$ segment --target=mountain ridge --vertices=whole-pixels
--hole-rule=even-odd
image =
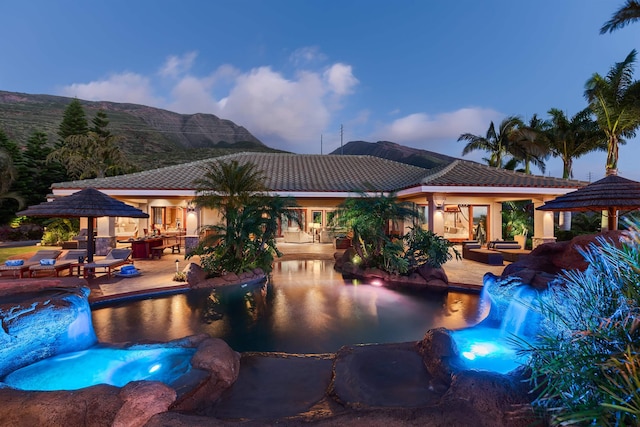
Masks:
[[[343,155],[369,155],[424,168],[429,169],[447,165],[454,161],[459,159],[454,157],[426,150],[409,147],[388,141],[369,142],[360,140],[358,141],[351,141],[341,147],[328,154],[333,155],[345,154]]]
[[[265,145],[245,128],[236,124],[230,120],[220,118],[212,114],[199,113],[193,114],[182,114],[159,108],[138,104],[103,101],[88,101],[79,99],[90,125],[92,119],[98,110],[105,111],[110,122],[108,129],[115,135],[122,135],[125,139],[120,148],[130,157],[144,168],[155,167],[226,154],[239,151],[279,151]],[[33,131],[44,131],[48,136],[50,143],[57,141],[57,131],[67,105],[75,98],[43,94],[29,94],[16,92],[0,91],[0,126],[11,140],[23,148]]]

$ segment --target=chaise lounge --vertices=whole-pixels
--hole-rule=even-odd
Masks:
[[[31,266],[40,265],[40,261],[44,259],[56,259],[61,254],[61,250],[41,250],[36,252],[33,256],[21,263],[17,260],[11,260],[0,266],[0,277],[5,272],[11,272],[15,278],[18,274],[21,279],[25,273],[29,271]],[[15,263],[15,265],[11,265]]]
[[[78,262],[80,258],[84,259],[87,255],[87,249],[73,249],[67,251],[63,256],[56,260],[54,264],[37,264],[29,266],[29,273],[30,277],[36,277],[38,274],[43,272],[48,274],[53,273],[57,277],[62,270],[69,269],[71,265]]]
[[[132,250],[130,249],[111,249],[104,259],[83,265],[83,274],[84,278],[95,277],[96,269],[102,269],[106,273],[108,278],[110,278],[114,268],[127,264],[131,264],[134,262],[128,258],[131,256]]]

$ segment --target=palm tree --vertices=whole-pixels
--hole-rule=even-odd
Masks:
[[[372,196],[362,192],[361,197],[348,198],[340,206],[337,213],[340,225],[347,227],[353,234],[352,242],[354,249],[365,265],[376,266],[381,266],[385,249],[393,240],[389,233],[389,226],[403,220],[417,219],[418,214],[413,204],[409,202],[398,201],[397,194],[393,193],[381,194]]]
[[[544,133],[544,121],[539,118],[535,113],[527,124],[520,124],[514,131],[512,135],[512,143],[509,150],[511,155],[517,160],[524,164],[524,173],[530,174],[530,164],[536,165],[544,175],[546,169],[545,160],[549,155],[545,142]]]
[[[196,181],[197,195],[195,201],[198,206],[214,209],[219,213],[223,223],[216,225],[209,225],[204,228],[211,232],[191,254],[200,255],[203,268],[213,274],[222,274],[226,272],[240,273],[258,267],[270,272],[274,254],[280,255],[276,247],[275,239],[277,234],[279,220],[282,216],[293,218],[295,212],[288,208],[296,206],[291,198],[270,197],[267,193],[262,172],[252,163],[241,164],[237,161],[226,162],[216,161],[206,165],[203,178]]]
[[[628,24],[636,21],[640,19],[640,2],[636,0],[629,0],[612,15],[612,18],[603,25],[600,30],[600,34],[610,33],[614,31],[622,28]]]
[[[496,131],[492,120],[485,136],[480,136],[467,133],[460,135],[457,141],[469,141],[463,150],[462,155],[466,155],[475,150],[482,150],[490,153],[490,157],[484,159],[489,165],[494,167],[503,168],[505,157],[509,154],[512,143],[512,134],[522,123],[519,117],[515,116],[508,116],[500,124],[498,131]]]
[[[607,136],[607,153],[606,170],[607,174],[617,174],[617,167],[621,137],[629,138],[635,136],[635,131],[640,125],[640,81],[632,81],[633,67],[636,56],[635,48],[627,56],[623,62],[616,63],[604,78],[596,72],[585,84],[585,96],[590,104],[590,109],[595,114],[597,123]]]
[[[573,160],[593,151],[605,149],[605,135],[595,122],[591,119],[592,114],[589,108],[584,109],[568,119],[564,112],[554,107],[547,112],[552,118],[544,124],[545,141],[551,156],[562,159],[563,165],[563,179],[573,178]],[[561,212],[560,217],[560,225],[563,230],[571,230],[571,212]]]
[[[563,111],[556,108],[551,108],[547,113],[552,117],[545,123],[544,130],[544,135],[548,150],[553,157],[562,159],[563,165],[563,179],[569,179],[573,177],[573,160],[578,158],[588,153],[598,150],[604,150],[606,147],[604,143],[605,135],[595,122],[591,119],[592,114],[589,108],[586,108],[576,114],[569,119]]]

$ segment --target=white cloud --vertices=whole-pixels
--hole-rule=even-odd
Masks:
[[[345,95],[353,93],[353,89],[359,82],[357,78],[355,78],[352,72],[352,66],[340,63],[337,63],[332,65],[329,69],[324,72],[324,76],[329,86],[330,90],[338,95]]]
[[[307,66],[307,65],[325,61],[327,59],[326,55],[322,54],[317,46],[310,46],[297,49],[290,55],[289,60],[295,67]]]
[[[318,73],[308,72],[299,73],[295,80],[291,80],[267,67],[260,67],[238,77],[234,87],[226,98],[222,112],[225,117],[248,128],[266,143],[282,140],[290,145],[303,145],[311,140],[315,140],[330,120],[330,112],[323,100],[326,90]]]
[[[162,105],[162,100],[153,95],[154,91],[150,79],[141,75],[128,72],[110,75],[107,79],[94,81],[87,83],[76,83],[63,87],[59,92],[60,95],[75,97],[85,100],[96,101],[107,101],[138,104],[156,106]]]
[[[433,115],[422,113],[415,113],[395,120],[389,124],[383,126],[373,134],[374,139],[381,140],[387,140],[406,145],[417,146],[428,149],[425,145],[434,144],[445,141],[455,142],[462,133],[485,134],[491,121],[497,122],[505,115],[491,109],[481,108],[463,108],[455,111]],[[450,144],[455,148],[455,152],[459,153],[462,149],[456,145]]]
[[[191,68],[197,56],[197,52],[193,51],[185,54],[181,56],[177,56],[173,55],[168,57],[164,64],[160,67],[159,74],[162,76],[175,78],[188,72]]]

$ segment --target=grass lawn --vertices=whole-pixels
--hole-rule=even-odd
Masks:
[[[34,253],[39,250],[50,249],[59,249],[59,247],[40,246],[32,245],[31,246],[9,247],[0,247],[0,263],[4,263],[8,259],[17,257],[21,259],[20,255]]]

